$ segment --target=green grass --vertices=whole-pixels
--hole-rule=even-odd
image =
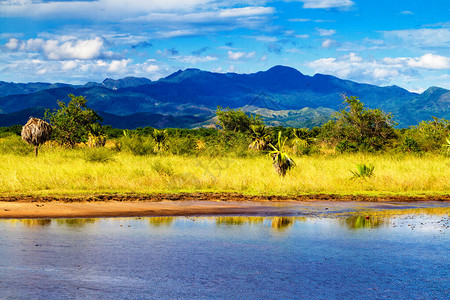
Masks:
[[[228,192],[248,194],[278,195],[315,194],[321,193],[347,195],[361,194],[366,195],[427,195],[446,194],[450,189],[450,159],[440,155],[427,154],[420,156],[401,154],[378,155],[356,154],[334,155],[294,156],[297,167],[289,171],[284,178],[279,176],[272,167],[272,160],[266,155],[257,155],[245,157],[220,157],[167,155],[135,156],[127,152],[118,152],[87,154],[91,149],[80,149],[68,150],[46,147],[40,151],[39,157],[35,158],[31,153],[27,155],[6,152],[1,154],[0,167],[0,195],[72,195],[110,193],[169,193],[192,192]],[[369,162],[377,169],[373,176],[364,180],[352,180],[349,170],[362,161]]]

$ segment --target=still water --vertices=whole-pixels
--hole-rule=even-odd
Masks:
[[[448,208],[352,214],[346,216],[300,217],[166,217],[140,218],[1,220],[0,225],[0,299],[12,299],[120,298],[124,299],[161,298],[293,299],[306,298],[406,298],[441,299],[450,297],[450,220]]]

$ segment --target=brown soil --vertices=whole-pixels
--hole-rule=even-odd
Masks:
[[[436,201],[450,201],[450,195],[414,197],[410,196],[388,196],[326,195],[268,196],[256,196],[226,193],[219,194],[213,193],[185,193],[178,194],[123,195],[98,195],[71,197],[37,196],[0,196],[0,218],[54,218],[77,217],[115,217],[146,216],[167,216],[208,215],[253,214],[266,215],[275,212],[280,214],[280,205],[287,210],[291,206],[301,204],[306,207],[313,204],[334,201],[391,202]]]

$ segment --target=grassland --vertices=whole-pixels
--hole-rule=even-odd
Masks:
[[[83,148],[70,150],[66,149],[44,147],[37,158],[30,154],[11,152],[4,152],[0,157],[0,196],[25,195],[45,196],[126,193],[138,194],[155,193],[208,192],[225,193],[229,192],[253,195],[337,194],[342,195],[403,195],[414,196],[447,194],[450,189],[450,158],[433,153],[420,156],[409,154],[321,154],[306,156],[293,156],[297,166],[284,177],[279,177],[272,167],[272,163],[268,155],[251,155],[244,157],[222,156],[213,157],[200,155],[160,155],[136,156],[124,151],[118,152],[108,149],[93,149]],[[374,174],[371,178],[352,180],[352,173],[360,163],[375,165]]]

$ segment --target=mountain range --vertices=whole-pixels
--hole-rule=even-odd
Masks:
[[[42,117],[46,109],[57,109],[57,100],[69,101],[68,94],[81,95],[88,100],[87,105],[98,112],[103,118],[103,125],[110,125],[117,128],[132,128],[150,126],[158,128],[171,127],[193,128],[212,124],[217,107],[240,108],[246,112],[262,115],[267,125],[279,125],[301,127],[311,127],[320,125],[326,122],[334,112],[344,108],[342,95],[356,96],[370,108],[380,108],[386,112],[392,113],[399,127],[414,125],[433,117],[450,119],[450,91],[439,87],[431,87],[421,94],[410,92],[398,86],[382,87],[340,79],[334,76],[319,74],[308,76],[291,67],[276,66],[268,70],[250,74],[216,73],[194,69],[180,70],[164,78],[154,81],[144,78],[129,77],[117,80],[107,78],[101,83],[89,82],[83,85],[73,85],[61,83],[14,83],[0,82],[0,127],[26,123],[29,116]]]

